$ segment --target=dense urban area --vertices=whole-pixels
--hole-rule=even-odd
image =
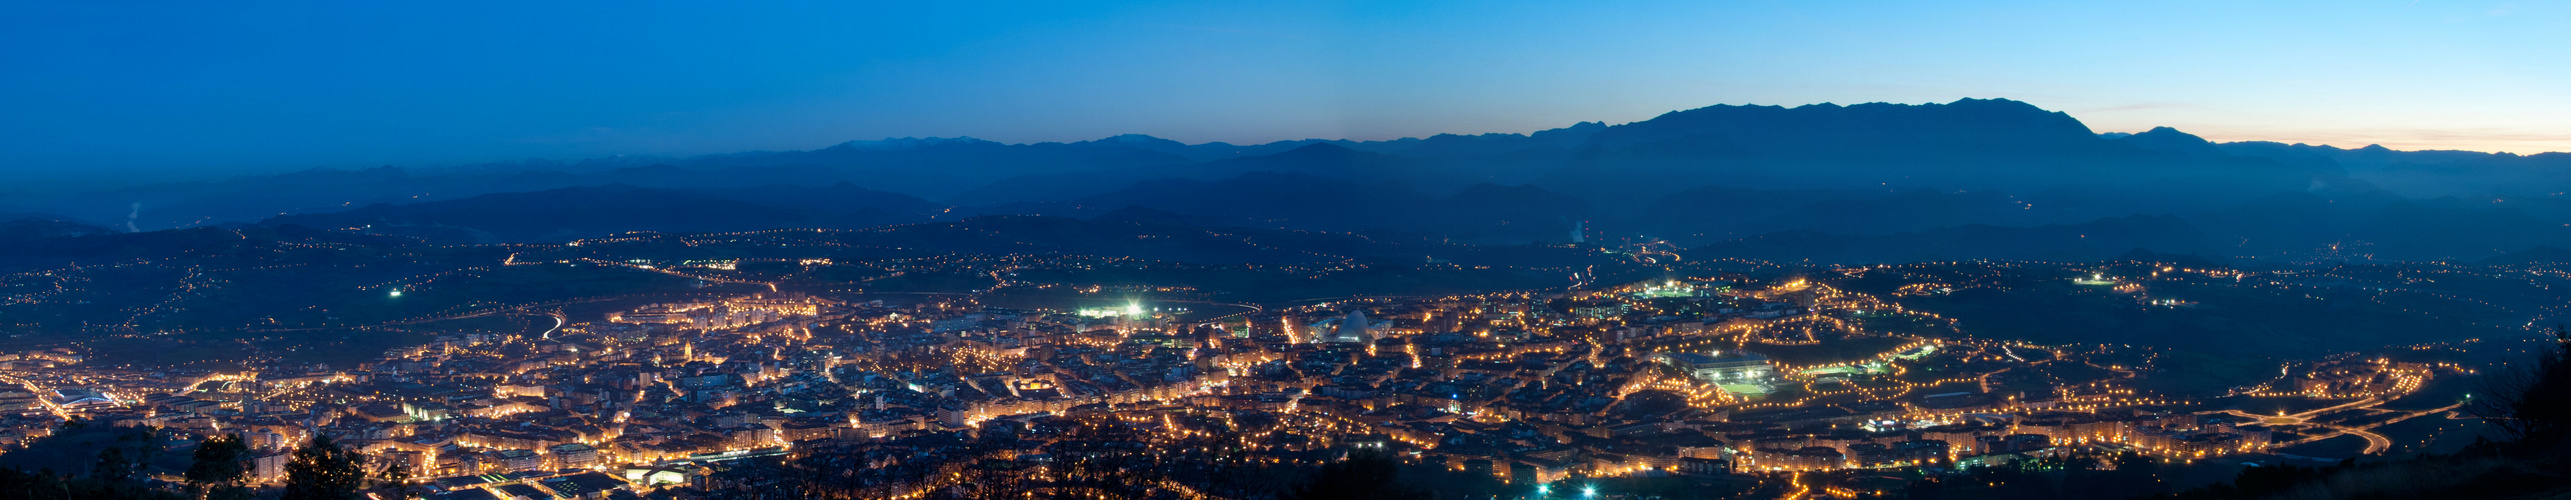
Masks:
[[[1798,2],[570,2],[8,2],[0,14],[0,339],[0,500],[2571,500],[2571,85],[2571,1],[1866,3]]]
[[[822,497],[855,498],[992,498],[1039,494],[1102,498],[1280,498],[1308,475],[1359,460],[1402,473],[1446,498],[1868,498],[2006,486],[1990,472],[2058,469],[2145,472],[2097,479],[2096,487],[2142,494],[2262,466],[2331,464],[2352,457],[2453,450],[2477,438],[2469,381],[2495,352],[2527,348],[2538,323],[2487,329],[2518,338],[2471,338],[2360,348],[2315,341],[2299,354],[2210,361],[2201,343],[2251,339],[2118,339],[2100,317],[2041,325],[2087,341],[2047,341],[2040,334],[1981,335],[1954,301],[1999,308],[2105,307],[2124,315],[2184,315],[2239,305],[2226,292],[2318,302],[2372,300],[2338,307],[2437,315],[2415,295],[2481,301],[2427,285],[2440,279],[2556,283],[2565,276],[2550,267],[2307,265],[2260,271],[2144,259],[2085,264],[1987,261],[1797,268],[1749,261],[1678,264],[1681,255],[1649,246],[1572,247],[1650,271],[1601,276],[1597,265],[1566,269],[1570,283],[1504,290],[1249,301],[1194,286],[1073,279],[1108,269],[1143,275],[1186,266],[1110,257],[948,255],[856,262],[841,258],[614,259],[566,251],[673,242],[651,235],[506,251],[495,265],[435,271],[351,289],[387,304],[453,291],[439,281],[514,267],[589,268],[684,280],[682,291],[510,304],[472,302],[382,326],[323,330],[410,340],[337,363],[263,347],[226,361],[135,365],[77,340],[0,355],[0,444],[24,454],[60,437],[145,428],[136,446],[162,451],[235,434],[246,449],[245,487],[280,484],[300,449],[323,439],[358,455],[377,495],[454,499]],[[82,267],[19,274],[11,301],[38,304],[80,294]],[[186,456],[144,452],[137,474],[165,484],[185,483]],[[925,274],[977,279],[952,290],[866,288],[876,281]],[[865,267],[833,288],[773,278],[835,273]],[[1352,264],[1284,267],[1326,281]],[[2038,293],[2094,303],[2026,302],[2001,293]],[[680,245],[772,237],[753,234],[698,236]],[[171,333],[127,327],[128,337],[151,340]]]

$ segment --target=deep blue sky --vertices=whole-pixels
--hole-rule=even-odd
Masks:
[[[1962,97],[2007,97],[2073,113],[2103,132],[2171,125],[2215,139],[2527,152],[2571,150],[2571,3],[2402,1],[2251,2],[1552,2],[1506,5],[1466,2],[991,4],[821,2],[743,7],[734,2],[306,2],[9,2],[0,15],[0,171],[278,171],[322,166],[435,165],[534,157],[565,159],[622,154],[685,155],[759,149],[803,149],[888,136],[969,136],[1012,142],[1083,140],[1121,133],[1241,143],[1312,137],[1374,139],[1442,133],[1523,132],[1587,121],[1628,122],[1715,103],[1943,102]]]

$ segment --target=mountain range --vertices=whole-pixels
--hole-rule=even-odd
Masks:
[[[760,151],[681,158],[615,157],[568,162],[536,160],[436,168],[331,169],[65,193],[38,189],[0,197],[2,238],[78,237],[82,234],[195,227],[298,226],[466,243],[558,241],[633,231],[706,232],[793,227],[855,228],[998,215],[1042,215],[1190,226],[1391,233],[1482,245],[1668,241],[1710,256],[1850,262],[1975,258],[2096,259],[2146,250],[2224,260],[2296,259],[2477,260],[2545,246],[2571,246],[2571,153],[2511,154],[2208,141],[2171,128],[2101,134],[2066,114],[2006,99],[1965,99],[1949,103],[1704,107],[1620,125],[1590,122],[1526,134],[1445,135],[1384,141],[1302,140],[1253,145],[1187,144],[1135,134],[1073,143],[1006,144],[967,138],[907,138],[851,142],[805,151]]]

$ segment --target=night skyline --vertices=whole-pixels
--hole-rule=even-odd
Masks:
[[[502,499],[741,500],[2269,500],[2331,498],[2571,499],[2571,260],[2571,64],[2571,1],[1879,2],[1854,1],[709,3],[568,1],[524,3],[31,3],[0,5],[0,243],[0,500]]]

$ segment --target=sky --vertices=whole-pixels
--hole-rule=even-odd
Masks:
[[[1668,2],[757,2],[10,2],[0,12],[0,172],[261,172],[383,165],[430,166],[505,160],[811,149],[860,138],[966,136],[1006,142],[1077,141],[1135,132],[1188,142],[1254,143],[1301,138],[1383,139],[1444,133],[1527,132],[1592,120],[1617,124],[1714,104],[1917,103],[2004,97],[2070,113],[2102,133],[2170,126],[2213,139],[2514,152],[2571,151],[2571,2],[2328,1],[2220,2],[1696,2]]]

